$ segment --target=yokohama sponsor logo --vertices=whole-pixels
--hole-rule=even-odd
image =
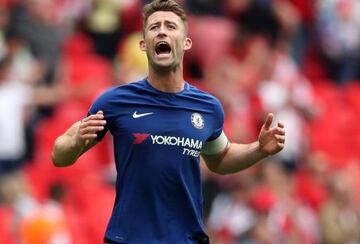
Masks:
[[[201,150],[202,146],[202,141],[197,140],[190,138],[181,137],[169,136],[151,135],[152,143],[155,144],[162,145],[179,146],[188,148]]]
[[[145,133],[133,133],[134,139],[134,144],[141,144],[145,141],[150,137],[153,145],[162,145],[175,146],[182,147],[183,152],[181,153],[184,155],[193,156],[191,157],[196,157],[196,158],[200,156],[202,147],[202,141],[190,138],[180,137],[170,136],[152,135]]]

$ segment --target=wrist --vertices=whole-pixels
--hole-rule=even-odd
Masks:
[[[74,135],[73,139],[70,141],[72,142],[71,146],[72,150],[77,151],[83,150],[82,149],[82,147],[83,149],[86,143],[86,140],[81,139],[81,138],[76,135]]]
[[[265,151],[264,151],[262,146],[261,145],[260,141],[257,141],[256,144],[256,153],[258,156],[258,158],[263,159],[269,156],[269,154]]]

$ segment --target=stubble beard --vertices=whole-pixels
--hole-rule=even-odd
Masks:
[[[153,60],[149,54],[148,55],[148,60],[150,68],[154,70],[156,73],[161,74],[165,74],[169,73],[174,72],[180,67],[180,62],[178,62],[175,60],[173,60],[170,64],[166,65],[162,65],[157,63]]]

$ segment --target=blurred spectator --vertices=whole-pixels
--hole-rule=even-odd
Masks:
[[[239,27],[240,38],[243,40],[258,34],[264,36],[270,40],[273,45],[276,42],[279,36],[280,32],[280,23],[277,17],[272,4],[274,1],[252,0],[242,0],[238,1],[234,0],[227,0],[222,3],[225,16],[231,19],[237,23]]]
[[[298,27],[294,34],[292,42],[291,55],[297,64],[301,66],[303,65],[304,60],[310,53],[311,48],[314,46],[315,38],[314,39],[315,33],[315,29],[314,27],[316,7],[316,1],[310,0],[288,0],[291,2],[298,13]]]
[[[331,172],[329,160],[326,154],[314,151],[309,153],[303,163],[298,169],[294,176],[295,186],[296,193],[303,202],[314,210],[318,213],[327,199],[329,194],[327,190],[327,186],[328,178],[331,174]]]
[[[8,76],[11,64],[9,58],[5,58],[0,61],[0,112],[5,115],[0,121],[0,133],[2,138],[0,141],[0,174],[7,173],[18,169],[21,165],[26,149],[24,133],[24,120],[25,110],[30,98],[30,89],[24,84],[9,80]]]
[[[224,129],[232,140],[236,140],[246,142],[256,139],[258,126],[258,117],[261,110],[259,106],[259,100],[257,94],[257,81],[254,77],[250,67],[229,56],[219,59],[219,63],[205,70],[206,88],[207,89],[218,97],[219,97],[222,102],[226,118],[224,125]],[[221,84],[221,89],[218,88]]]
[[[261,35],[267,38],[270,42],[272,46],[277,46],[290,51],[291,57],[297,64],[301,64],[307,53],[312,40],[310,36],[312,32],[313,18],[313,1],[285,0],[264,1],[260,0],[251,1],[247,0],[225,0],[222,5],[225,15],[237,22],[240,29],[240,38],[245,39],[254,35]]]
[[[139,48],[139,41],[142,37],[142,32],[135,32],[127,36],[123,41],[120,49],[117,55],[116,61],[117,71],[116,83],[125,84],[133,81],[138,80],[146,76],[148,68],[148,66],[145,52],[142,52]]]
[[[59,204],[59,190],[51,186],[50,193],[51,198],[47,201],[43,203],[38,202],[31,196],[31,189],[28,189],[28,183],[23,174],[17,172],[2,177],[0,184],[0,196],[2,203],[11,206],[15,214],[13,220],[13,234],[15,243],[34,244],[70,244],[71,240],[68,228],[62,208]]]
[[[32,209],[21,221],[19,228],[20,232],[21,242],[27,244],[69,244],[73,243],[70,236],[69,227],[66,221],[64,211],[60,203],[63,192],[62,186],[58,185],[52,185],[50,188],[50,198],[44,203],[38,205],[37,208]]]
[[[250,231],[256,223],[255,213],[248,203],[251,190],[252,190],[251,183],[243,184],[246,182],[239,183],[239,180],[238,183],[233,185],[229,192],[219,194],[215,199],[213,204],[208,222],[208,226],[211,232],[214,232],[218,238],[232,240],[232,243],[242,243],[248,241]]]
[[[71,26],[68,20],[61,17],[58,11],[60,6],[55,3],[58,1],[48,0],[31,0],[27,1],[18,1],[16,5],[11,9],[11,24],[9,27],[10,34],[23,42],[28,46],[32,56],[42,67],[43,71],[41,76],[39,76],[34,85],[52,85],[57,83],[58,69],[60,65],[62,46],[65,37],[69,31]],[[26,136],[27,149],[26,158],[30,160],[34,158],[34,132],[39,121],[52,115],[53,107],[51,104],[36,104],[27,121]]]
[[[43,79],[39,81],[49,84],[54,83],[57,73],[57,69],[59,65],[62,44],[67,32],[69,31],[69,26],[67,22],[60,22],[56,12],[55,2],[51,0],[28,0],[30,1],[21,2],[18,7],[13,9],[12,14],[12,20],[10,28],[14,31],[16,35],[27,42],[34,57],[44,63],[46,70]],[[45,8],[48,11],[44,11]]]
[[[360,12],[360,2],[351,0],[319,0],[317,8],[317,31],[319,35],[321,51],[321,53],[331,79],[332,79],[339,84],[342,84],[359,78],[360,37],[360,17],[358,13]]]
[[[29,185],[24,176],[24,174],[17,171],[6,174],[6,175],[2,174],[0,178],[0,204],[8,206],[12,209],[13,215],[11,221],[12,228],[11,229],[11,234],[15,242],[20,242],[20,224],[23,218],[29,214],[38,207],[38,203],[32,196],[30,192]]]
[[[272,111],[277,115],[280,121],[284,121],[287,125],[287,140],[292,142],[277,156],[289,170],[294,170],[302,159],[302,155],[308,149],[308,142],[306,138],[307,128],[306,124],[308,120],[313,118],[318,112],[314,103],[314,97],[311,84],[300,72],[288,52],[280,50],[271,45],[271,38],[261,35],[254,35],[246,38],[241,41],[236,40],[231,53],[228,52],[218,58],[218,62],[206,69],[205,74],[207,88],[221,99],[227,118],[225,122],[225,129],[232,139],[246,142],[256,139],[257,127],[262,118],[262,114],[267,111]],[[220,82],[222,89],[218,89]]]
[[[288,53],[276,49],[272,49],[266,42],[254,39],[252,46],[254,51],[252,54],[254,60],[262,50],[269,55],[266,61],[267,65],[263,70],[260,65],[258,71],[265,73],[259,86],[259,94],[262,106],[265,111],[273,111],[278,117],[279,121],[284,121],[287,125],[287,132],[286,137],[289,142],[286,148],[277,156],[290,171],[297,167],[308,147],[309,142],[306,138],[307,129],[306,124],[308,119],[312,119],[318,112],[314,104],[314,96],[311,84],[300,72],[298,68],[290,57]]]
[[[202,185],[203,190],[204,208],[204,223],[207,224],[215,198],[217,197],[219,193],[224,192],[220,183],[217,179],[217,176],[209,171],[205,165],[205,162],[201,161]]]
[[[5,174],[9,172],[15,171],[20,169],[23,163],[26,150],[25,137],[25,131],[26,119],[28,118],[31,105],[43,105],[54,104],[64,97],[60,95],[61,88],[57,86],[39,86],[35,87],[33,83],[43,74],[43,69],[35,62],[25,62],[28,66],[23,66],[23,70],[19,70],[19,62],[23,65],[26,58],[26,52],[24,52],[20,43],[13,44],[14,40],[10,40],[6,49],[7,55],[0,62],[0,113],[7,115],[0,120],[0,132],[2,139],[0,142],[0,174]]]
[[[111,60],[115,57],[119,39],[120,39],[121,35],[121,20],[120,9],[122,1],[118,0],[92,0],[92,7],[90,12],[87,17],[87,29],[94,43],[95,51],[99,54]]]
[[[92,0],[64,0],[60,1],[52,0],[54,5],[53,6],[53,7],[55,11],[55,15],[58,23],[66,23],[72,26],[76,25],[76,23],[80,21],[89,13],[91,6]]]
[[[294,190],[294,182],[292,176],[286,172],[280,163],[276,161],[269,161],[262,163],[263,168],[262,173],[265,186],[269,187],[274,197],[272,203],[268,206],[269,208],[267,212],[267,230],[262,230],[261,232],[265,231],[271,233],[272,238],[270,243],[318,243],[319,239],[318,223],[316,213],[301,201]],[[264,227],[265,226],[259,222]]]
[[[198,73],[201,73],[201,76],[196,78],[201,78],[207,69],[211,69],[218,64],[220,65],[219,59],[221,58],[230,51],[231,43],[236,32],[236,23],[230,20],[220,16],[190,16],[189,21],[190,26],[189,33],[193,41],[192,51],[185,56],[185,66],[189,64],[189,63],[199,69]]]
[[[342,172],[334,173],[329,183],[330,198],[324,205],[320,213],[321,231],[323,242],[331,244],[344,243],[344,244],[357,243],[360,239],[360,214],[359,207],[356,203],[354,196],[350,177]]]

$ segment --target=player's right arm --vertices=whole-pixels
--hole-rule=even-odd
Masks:
[[[84,153],[98,143],[97,139],[97,132],[104,130],[106,122],[102,111],[98,111],[96,114],[90,115],[84,119],[75,123],[63,134],[56,139],[54,145],[52,153],[52,160],[55,166],[59,167],[63,167],[71,165]]]

